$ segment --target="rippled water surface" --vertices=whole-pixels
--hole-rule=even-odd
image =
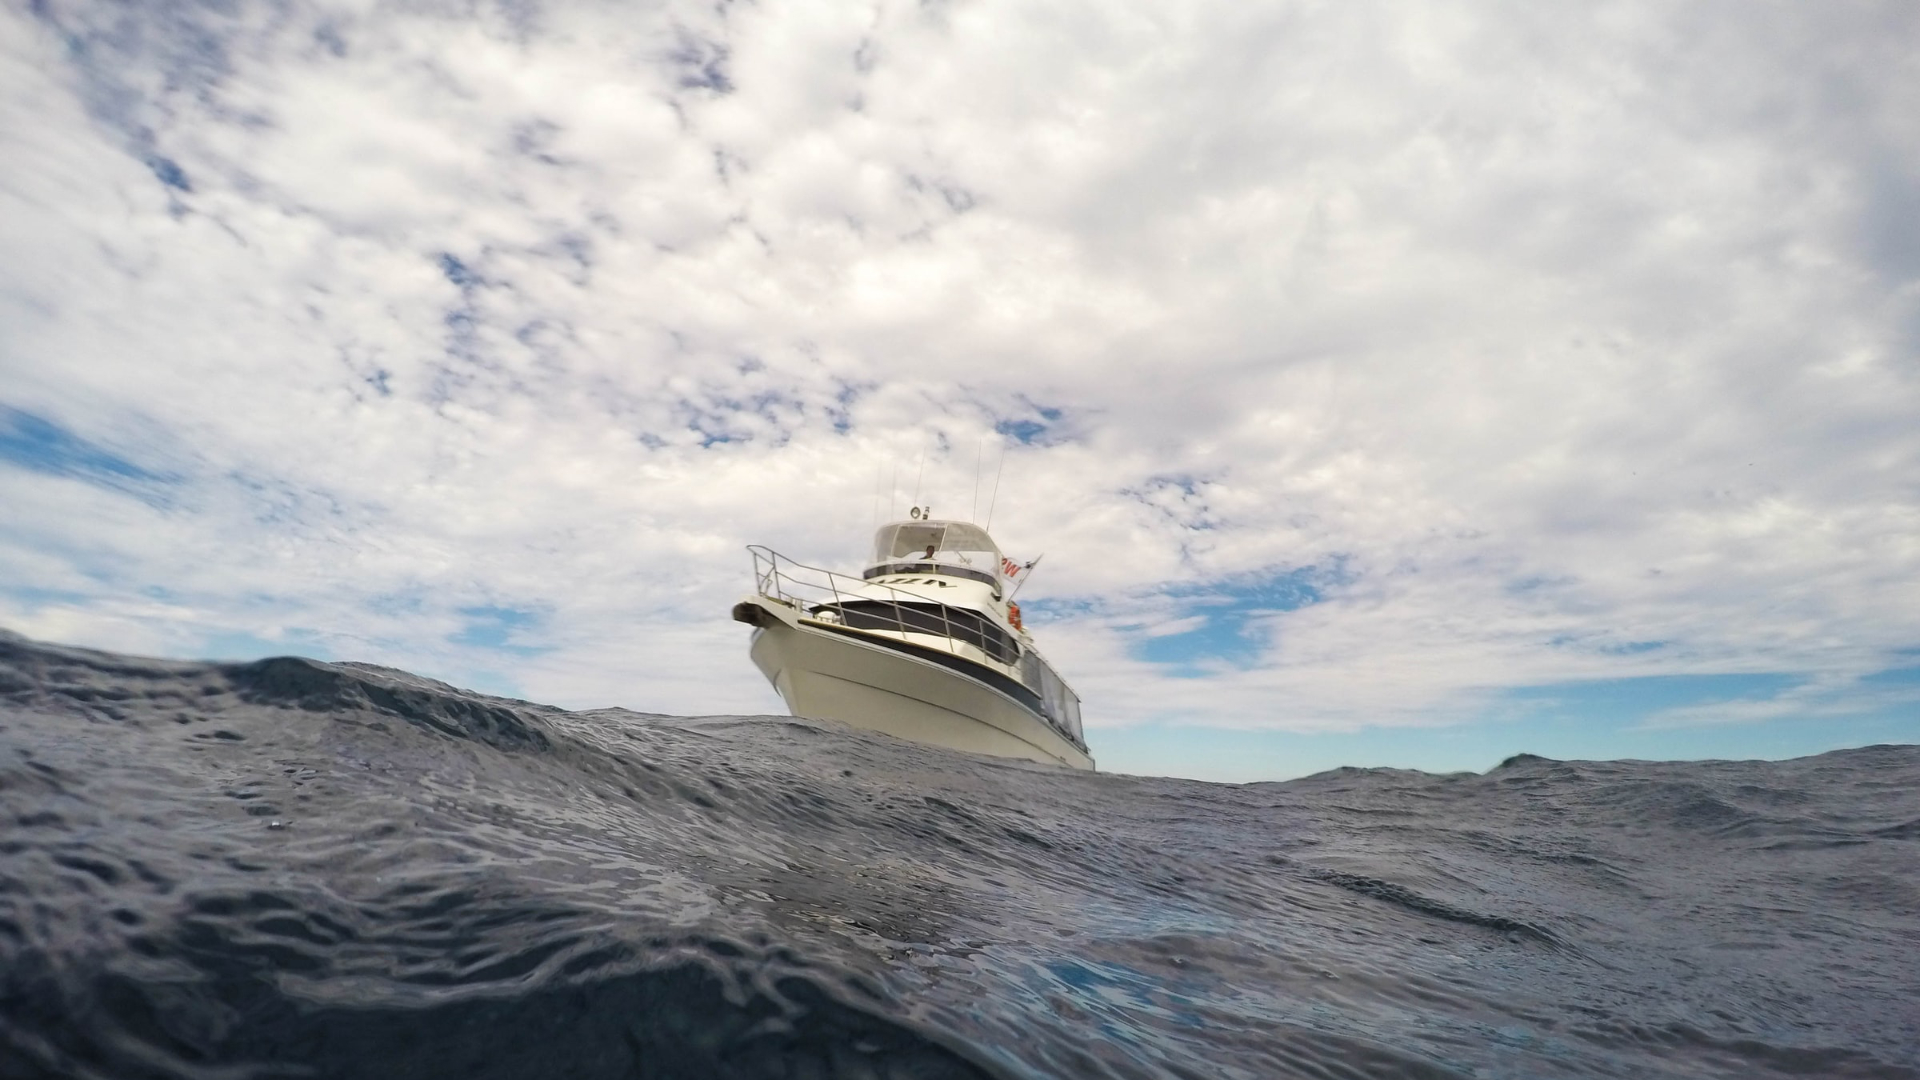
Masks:
[[[65,649],[0,635],[0,1077],[127,1077],[1920,1077],[1920,747],[1877,747],[1779,763],[1587,763],[1518,758],[1483,776],[1348,769],[1288,783],[1233,786],[1088,774],[989,761],[778,718],[688,718],[562,710],[485,697],[388,669],[280,658],[246,665],[179,664]]]

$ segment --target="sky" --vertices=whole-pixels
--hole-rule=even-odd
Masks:
[[[1920,737],[1920,108],[1920,6],[1879,2],[1226,2],[719,4],[517,0],[23,1],[0,12],[0,626],[38,639],[151,655],[243,659],[287,653],[388,664],[485,691],[567,706],[705,715],[783,712],[727,611],[752,586],[746,544],[857,572],[876,522],[916,504],[984,522],[1014,558],[1047,557],[1020,598],[1041,648],[1077,691],[1102,769],[1231,781],[1287,778],[1341,765],[1482,770],[1519,751],[1566,758],[1782,757]]]

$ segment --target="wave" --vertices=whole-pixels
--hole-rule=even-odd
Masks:
[[[1521,755],[1484,774],[1347,769],[1280,784],[1229,785],[1082,773],[983,759],[790,718],[664,717],[613,709],[579,712],[473,693],[393,669],[282,658],[238,665],[145,660],[0,636],[0,1073],[10,1077],[568,1076],[739,1077],[1804,1076],[1919,1077],[1908,965],[1920,897],[1911,868],[1920,801],[1920,747],[1877,747],[1785,762],[1561,762]]]

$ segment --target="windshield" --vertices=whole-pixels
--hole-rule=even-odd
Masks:
[[[987,573],[999,575],[1001,558],[999,550],[985,531],[974,525],[961,522],[917,522],[885,525],[876,533],[873,564],[913,561],[953,562]]]

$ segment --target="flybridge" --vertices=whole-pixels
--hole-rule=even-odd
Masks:
[[[1005,559],[990,536],[980,527],[967,522],[923,520],[883,525],[876,533],[872,558],[861,576],[867,579],[896,574],[935,574],[974,580],[993,587],[997,595],[1008,576],[1004,568],[1012,562]]]

